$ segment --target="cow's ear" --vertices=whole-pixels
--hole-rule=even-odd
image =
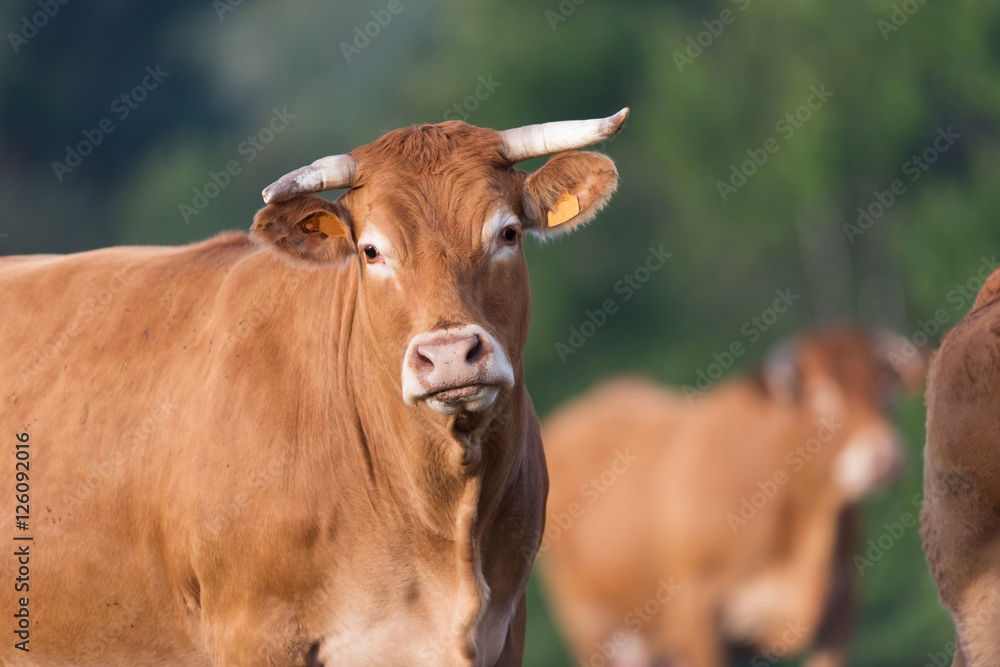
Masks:
[[[251,238],[257,243],[284,258],[315,264],[324,264],[340,262],[355,254],[355,247],[347,209],[339,202],[330,202],[319,197],[308,195],[295,197],[286,201],[267,205],[256,214],[251,230]]]
[[[786,339],[775,344],[767,354],[761,366],[761,376],[769,394],[782,402],[790,404],[796,403],[800,398],[802,389],[798,363],[800,344],[797,339]]]
[[[613,161],[606,156],[592,152],[566,152],[554,156],[542,167],[526,178],[522,190],[524,215],[527,222],[526,230],[542,237],[572,230],[590,221],[607,202],[617,186],[618,175]]]
[[[888,360],[889,364],[897,375],[904,391],[908,394],[918,394],[923,391],[930,360],[930,350],[927,346],[918,348],[902,335],[892,331],[882,330],[875,333],[875,354],[883,359]]]

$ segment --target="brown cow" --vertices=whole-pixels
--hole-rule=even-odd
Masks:
[[[924,463],[924,497],[922,515],[922,533],[927,559],[942,601],[953,617],[956,629],[954,667],[1000,665],[1000,411],[997,406],[1000,393],[1000,270],[988,277],[969,314],[945,337],[932,362],[928,376],[927,405],[927,436]]]
[[[900,337],[872,336],[851,328],[830,328],[778,347],[755,377],[730,381],[691,399],[642,380],[622,380],[609,383],[557,411],[542,428],[551,479],[547,524],[539,560],[557,618],[580,665],[649,665],[670,659],[685,667],[713,667],[724,664],[728,649],[736,645],[760,651],[755,667],[814,644],[813,665],[841,665],[851,617],[857,501],[901,468],[904,453],[887,414],[887,402],[900,377],[891,368],[882,342],[900,343]],[[907,377],[921,377],[920,369],[906,368]]]
[[[591,220],[617,186],[613,161],[595,153],[571,152],[617,133],[628,110],[607,119],[549,124],[498,132],[453,122],[396,130],[348,155],[324,158],[268,187],[250,236],[233,233],[179,248],[114,248],[60,257],[19,257],[0,260],[3,410],[10,465],[25,451],[30,517],[26,546],[25,596],[0,595],[0,617],[27,616],[23,651],[4,646],[4,665],[197,665],[282,667],[296,665],[519,665],[526,617],[524,592],[543,528],[547,477],[536,417],[525,389],[522,352],[528,328],[530,293],[521,233],[548,236]],[[531,175],[512,167],[521,160],[561,151]],[[0,506],[6,521],[15,515],[13,481],[8,473]],[[0,558],[0,577],[8,586],[18,576],[16,558]],[[350,187],[335,203],[307,193]]]

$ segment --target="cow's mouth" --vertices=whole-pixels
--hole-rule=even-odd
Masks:
[[[452,415],[462,412],[477,412],[491,405],[499,392],[499,387],[494,384],[470,384],[440,390],[427,395],[425,400],[429,407],[440,413],[447,415]]]

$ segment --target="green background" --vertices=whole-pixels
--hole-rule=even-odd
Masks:
[[[458,103],[470,123],[499,129],[536,122],[605,116],[628,104],[633,113],[623,134],[600,148],[617,161],[622,184],[613,202],[590,228],[543,247],[527,242],[535,308],[526,356],[529,387],[541,415],[608,375],[635,370],[677,385],[689,383],[735,340],[748,343],[730,373],[757,363],[774,342],[821,322],[849,318],[898,331],[920,343],[921,324],[943,309],[949,327],[972,305],[962,286],[977,289],[980,268],[1000,244],[997,144],[1000,103],[1000,5],[970,0],[719,2],[459,0],[399,0],[398,13],[348,61],[343,47],[390,2],[214,2],[42,1],[59,8],[34,35],[22,20],[42,10],[37,2],[6,2],[0,9],[0,155],[0,253],[70,252],[115,244],[176,244],[201,239],[223,229],[246,229],[260,203],[259,191],[279,175],[323,155],[347,151],[401,125],[440,122]],[[918,531],[912,527],[865,575],[852,665],[924,665],[954,637],[923,562]],[[910,510],[920,486],[924,407],[918,396],[903,403],[897,417],[911,448],[906,478],[864,504],[868,540]],[[661,245],[673,257],[577,351],[562,361],[554,347],[607,298],[615,298],[614,285]],[[533,582],[526,665],[562,665],[570,662]],[[76,168],[58,178],[52,165],[107,116],[115,127]],[[802,298],[750,343],[740,328],[786,288]],[[771,137],[780,148],[724,201],[717,185]],[[898,178],[907,188],[863,234],[852,238],[844,230]],[[124,119],[110,105],[158,65],[169,75]],[[242,170],[188,221],[180,210],[232,159]],[[960,136],[915,182],[903,170],[947,127]],[[295,116],[250,162],[240,144],[266,126],[276,108]],[[833,94],[789,136],[776,125],[806,102],[814,85]],[[485,99],[474,99],[480,76],[495,83]],[[705,44],[679,66],[691,39]]]

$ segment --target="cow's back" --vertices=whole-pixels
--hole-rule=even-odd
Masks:
[[[91,664],[89,657],[109,650],[125,664],[208,664],[209,656],[196,646],[200,630],[195,587],[177,586],[193,573],[176,571],[187,555],[166,549],[167,535],[178,528],[169,509],[190,507],[200,481],[194,472],[208,460],[198,455],[211,438],[186,426],[198,422],[197,411],[204,408],[205,387],[223,365],[222,358],[238,352],[227,336],[238,334],[237,309],[224,295],[237,293],[232,280],[242,260],[260,255],[244,234],[226,234],[198,244],[176,248],[114,248],[65,256],[13,257],[0,261],[0,294],[4,294],[5,316],[0,323],[2,414],[8,437],[10,468],[14,469],[15,431],[29,433],[30,518],[18,537],[30,536],[30,581],[27,596],[31,615],[31,654],[14,654],[12,665],[31,658],[35,664],[58,664],[45,656],[74,656],[79,664]],[[3,493],[0,510],[13,521],[13,493]],[[10,619],[16,609],[11,595],[0,600],[0,612]],[[3,578],[13,579],[13,560],[3,559]],[[173,544],[178,552],[193,549],[193,544]]]

